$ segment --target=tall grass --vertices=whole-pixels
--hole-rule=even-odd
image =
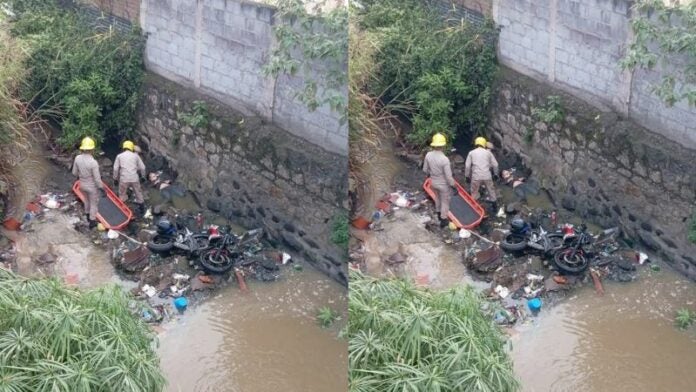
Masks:
[[[460,391],[479,391],[502,392],[519,390],[519,384],[513,374],[511,362],[504,350],[505,342],[501,333],[481,309],[482,300],[471,288],[459,288],[439,293],[418,289],[408,282],[397,280],[381,280],[368,278],[354,272],[351,277],[349,309],[350,313],[348,330],[350,371],[350,389],[355,392],[370,391],[427,391],[437,392]]]
[[[85,392],[89,391],[148,392],[162,391],[165,381],[159,369],[157,357],[153,347],[154,337],[145,324],[134,317],[128,309],[128,297],[119,287],[111,286],[87,292],[69,290],[56,280],[34,280],[22,278],[0,268],[0,366],[0,391],[15,392]]]
[[[5,174],[23,152],[27,150],[30,137],[29,127],[32,120],[28,110],[28,105],[19,99],[19,92],[23,85],[26,75],[23,62],[26,57],[26,51],[19,41],[12,38],[9,33],[9,25],[4,13],[0,12],[0,156],[0,173]]]

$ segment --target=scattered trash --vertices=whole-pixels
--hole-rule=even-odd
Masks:
[[[102,232],[106,230],[106,229],[103,225],[102,223],[98,223],[97,226],[97,230]]]
[[[459,230],[459,238],[466,239],[471,237],[471,233],[470,231],[463,228]]]
[[[502,298],[506,298],[509,294],[509,289],[500,285],[498,285],[494,290],[494,292],[500,296]]]
[[[560,275],[554,275],[552,278],[555,283],[562,284],[566,284],[568,283],[568,279],[564,276]]]
[[[526,275],[528,281],[533,282],[539,282],[543,280],[545,278],[541,275],[537,275],[529,273],[529,274]]]
[[[353,227],[360,230],[364,230],[368,228],[370,224],[370,221],[360,216],[354,219],[353,218],[352,225]]]
[[[237,279],[240,289],[243,293],[247,293],[248,292],[248,288],[245,281],[243,272],[239,269],[235,269],[235,275]]]
[[[636,261],[641,265],[648,261],[648,255],[642,252],[637,252],[636,257]]]
[[[201,274],[202,275],[198,275],[198,279],[203,283],[208,284],[212,284],[214,283],[214,279],[210,276]]]
[[[291,256],[287,253],[283,252],[282,255],[282,264],[285,265],[289,262],[291,261]]]
[[[604,290],[602,285],[601,278],[599,273],[596,269],[592,268],[590,270],[590,274],[592,278],[594,285],[596,291],[598,295],[603,296],[604,294]]]
[[[496,217],[500,218],[504,218],[506,215],[505,208],[501,207],[498,211],[496,215]]]
[[[651,264],[650,269],[651,267],[651,270],[655,272],[659,272],[661,269],[659,265],[655,264]]]
[[[12,217],[9,217],[11,218],[7,218],[3,223],[3,226],[8,230],[13,231],[17,231],[20,229],[21,223],[16,219]]]
[[[141,289],[142,292],[150,298],[151,298],[157,294],[157,292],[156,288],[146,284]]]
[[[296,271],[301,271],[303,270],[303,266],[301,264],[297,263],[296,262],[293,266],[293,269]]]
[[[118,238],[119,236],[118,232],[114,231],[116,230],[109,229],[107,233],[107,238],[113,240]]]

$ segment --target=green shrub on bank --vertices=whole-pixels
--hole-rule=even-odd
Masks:
[[[29,70],[27,85],[23,92],[24,98],[31,101],[36,108],[54,119],[61,125],[62,131],[59,141],[64,148],[74,147],[83,136],[91,136],[100,141],[109,136],[123,136],[133,131],[135,127],[136,112],[144,70],[143,63],[144,40],[137,28],[127,34],[121,34],[111,29],[101,32],[94,29],[89,20],[78,11],[62,9],[55,6],[55,1],[14,0],[11,5],[13,10],[17,10],[17,19],[13,28],[13,33],[28,43],[30,51],[26,66]]]
[[[422,145],[436,132],[444,132],[450,137],[479,132],[487,125],[491,88],[497,68],[494,40],[498,34],[491,22],[480,28],[462,21],[449,22],[441,15],[417,0],[363,0],[359,11],[360,27],[378,35],[380,40],[380,55],[377,61],[377,75],[370,87],[372,93],[383,98],[384,102],[413,104],[414,109],[407,113],[413,124],[413,130],[405,137],[413,144]]]
[[[154,350],[154,337],[145,324],[133,316],[128,308],[128,298],[120,288],[114,286],[83,292],[68,289],[56,280],[35,280],[22,278],[0,268],[0,390],[5,391],[56,391],[153,392],[162,391],[165,383],[159,367],[159,360]]]
[[[437,293],[419,289],[405,281],[372,279],[353,272],[351,276],[350,286],[348,338],[349,342],[350,391],[489,391],[502,392],[519,390],[519,384],[514,376],[511,362],[504,350],[505,342],[501,333],[489,317],[482,312],[482,299],[469,287]]]

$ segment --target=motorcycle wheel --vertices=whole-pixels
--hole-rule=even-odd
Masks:
[[[589,262],[584,256],[581,251],[573,251],[573,249],[565,249],[554,254],[554,264],[560,271],[569,274],[578,274],[584,272],[589,266]]]
[[[162,253],[169,252],[174,246],[174,241],[173,237],[165,235],[159,234],[155,234],[152,238],[147,244],[148,249],[154,252],[158,253]]]
[[[511,252],[521,251],[526,248],[527,244],[527,239],[525,235],[514,233],[508,233],[503,239],[500,243],[500,247],[504,250]]]
[[[227,251],[220,249],[210,249],[201,253],[199,260],[201,267],[209,273],[214,274],[222,274],[231,270],[234,266],[234,260]]]

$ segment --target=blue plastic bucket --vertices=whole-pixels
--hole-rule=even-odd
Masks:
[[[527,303],[529,308],[532,312],[537,312],[541,309],[542,305],[542,303],[541,299],[537,298],[534,298],[529,300],[528,301]]]
[[[188,302],[185,297],[180,297],[174,300],[174,305],[176,309],[180,312],[182,312],[186,310],[188,303]]]

